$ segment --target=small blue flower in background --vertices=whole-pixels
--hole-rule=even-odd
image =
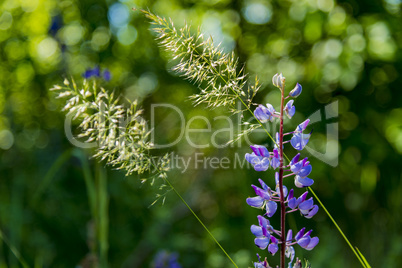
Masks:
[[[110,81],[111,77],[111,73],[106,69],[101,73],[99,66],[96,66],[92,69],[88,69],[81,75],[86,79],[88,79],[92,77],[98,78],[102,78],[106,81]]]
[[[296,109],[293,105],[294,100],[291,100],[287,102],[284,108],[284,111],[286,115],[287,115],[289,119],[291,119],[295,113]]]
[[[50,35],[55,36],[56,36],[57,32],[62,28],[63,24],[63,19],[61,15],[57,15],[53,17],[52,18],[51,23],[49,28],[48,31]]]
[[[270,164],[270,155],[268,150],[266,147],[258,145],[253,145],[255,146],[250,146],[253,151],[252,155],[248,153],[244,156],[248,162],[253,165],[254,169],[257,171],[265,171],[269,168]]]
[[[170,253],[164,250],[157,252],[156,256],[155,254],[153,268],[182,268],[182,266],[178,263],[177,258],[178,260],[178,254],[176,253]]]
[[[290,91],[289,96],[295,98],[299,96],[301,94],[302,90],[302,86],[298,83],[297,83],[294,89]]]

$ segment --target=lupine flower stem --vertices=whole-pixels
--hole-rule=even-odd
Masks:
[[[283,121],[284,99],[284,83],[282,83],[281,94],[281,100],[280,119],[279,142],[279,157],[280,157],[279,176],[280,201],[281,209],[280,213],[281,223],[281,238],[280,261],[280,267],[285,268],[285,257],[286,243],[285,236],[286,232],[285,227],[285,220],[286,212],[285,199],[283,189],[283,175],[284,169],[283,164],[284,166],[283,155]]]

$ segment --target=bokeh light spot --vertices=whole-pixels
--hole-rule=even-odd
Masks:
[[[265,24],[270,21],[272,16],[272,12],[270,8],[267,6],[261,3],[251,3],[246,6],[243,11],[243,14],[245,18],[249,23],[262,25],[260,24]]]
[[[0,19],[0,30],[6,30],[10,28],[12,24],[13,20],[13,18],[11,14],[9,12],[5,11],[1,14]]]
[[[84,33],[84,29],[80,24],[76,23],[73,23],[63,28],[61,32],[62,32],[62,39],[66,45],[72,46],[75,45],[80,42],[83,37]]]
[[[52,56],[53,56],[57,49],[58,45],[56,41],[52,38],[50,37],[48,37],[44,39],[37,45],[37,52],[40,59],[44,60]]]
[[[112,26],[117,27],[121,27],[127,25],[129,20],[130,15],[129,12],[128,8],[124,4],[118,3],[114,3],[116,4],[111,5],[108,12],[108,19]]]
[[[7,130],[1,130],[0,133],[0,148],[4,150],[7,150],[11,148],[14,143],[14,137],[11,131]]]
[[[128,25],[123,27],[118,31],[117,35],[119,42],[124,45],[130,45],[135,42],[135,41],[137,38],[137,32],[136,28],[130,25]]]

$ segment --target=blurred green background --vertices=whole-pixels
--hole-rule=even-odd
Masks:
[[[315,123],[310,146],[325,154],[326,123],[339,122],[339,142],[329,149],[339,147],[338,165],[332,166],[312,157],[314,189],[354,245],[359,248],[373,267],[397,267],[402,264],[402,209],[402,107],[401,79],[402,63],[401,0],[345,1],[321,0],[283,1],[245,0],[107,1],[85,0],[5,0],[0,3],[0,224],[3,238],[0,242],[0,267],[19,267],[21,261],[32,267],[91,267],[91,260],[112,267],[151,267],[153,257],[161,249],[179,253],[179,262],[185,267],[232,267],[229,262],[190,213],[172,192],[167,193],[165,205],[158,203],[150,208],[159,185],[142,185],[137,175],[125,177],[124,173],[104,167],[89,158],[91,152],[70,145],[64,133],[64,114],[60,112],[61,104],[48,89],[68,77],[79,79],[84,71],[97,65],[111,71],[113,80],[103,85],[110,90],[114,89],[128,98],[141,100],[149,117],[151,104],[167,103],[180,107],[187,121],[200,114],[211,121],[213,130],[228,127],[224,122],[214,121],[215,117],[227,113],[224,109],[210,111],[201,106],[194,108],[187,97],[197,92],[197,87],[179,77],[170,70],[174,63],[156,44],[148,22],[139,11],[131,11],[132,7],[147,8],[159,15],[172,18],[178,27],[189,22],[195,29],[199,26],[228,52],[234,51],[252,78],[257,74],[264,86],[254,101],[258,103],[274,102],[277,95],[270,81],[275,73],[282,72],[291,86],[296,82],[303,84],[303,94],[296,100],[297,114],[287,125],[291,129],[308,116],[337,100],[340,117]],[[257,252],[277,265],[278,257],[256,248],[249,227],[257,222],[258,211],[247,206],[244,199],[254,194],[250,185],[255,184],[260,176],[271,183],[272,173],[257,173],[251,168],[224,169],[196,168],[185,170],[174,169],[168,174],[171,180],[240,267],[249,267]],[[309,259],[314,267],[360,267],[359,262],[321,208],[316,217],[307,221],[297,216],[288,218],[292,226],[314,228],[314,233],[320,237],[320,244],[310,253],[296,246],[296,256]],[[171,151],[180,156],[193,157],[200,152],[206,157],[233,157],[250,151],[245,140],[241,146],[195,149],[183,138],[176,146],[157,151],[161,153]],[[180,131],[180,124],[174,112],[161,110],[156,115],[156,142],[163,143],[174,141]],[[91,213],[88,198],[88,181],[93,181],[98,211]],[[210,133],[192,133],[192,140],[202,144],[210,142]],[[202,120],[194,120],[190,128],[206,128]],[[18,261],[10,249],[10,245],[22,254]],[[251,141],[261,143],[266,139],[257,135]],[[223,133],[220,141],[228,141]]]

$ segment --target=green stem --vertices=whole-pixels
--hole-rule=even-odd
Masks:
[[[308,187],[309,190],[314,196],[320,205],[322,207],[329,217],[347,243],[362,265],[362,266],[366,268],[366,266],[363,262],[358,254],[343,232],[334,219],[326,208],[318,197],[312,189],[311,187]]]
[[[8,246],[10,250],[16,258],[21,264],[24,268],[28,268],[29,266],[23,258],[17,248],[16,248],[12,245],[8,239],[3,233],[1,229],[0,230],[0,239],[4,241],[4,243]]]
[[[180,194],[173,186],[167,178],[163,178],[166,182],[181,200],[190,211],[193,215],[198,221],[210,236],[214,241],[220,248],[223,252],[236,268],[238,268],[238,267],[231,257],[229,255],[209,230],[202,221],[197,215],[191,208],[188,204]]]

